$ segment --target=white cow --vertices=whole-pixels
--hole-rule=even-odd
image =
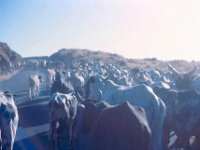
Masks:
[[[42,77],[41,75],[31,75],[29,78],[29,98],[31,99],[36,97],[39,96],[39,92],[40,84],[41,83],[43,82]]]
[[[90,94],[94,100],[94,95],[97,95],[96,100],[104,100],[111,104],[116,104],[120,103],[124,101],[128,101],[132,104],[134,105],[143,107],[145,110],[147,115],[147,119],[150,127],[152,131],[152,150],[161,150],[162,148],[162,131],[164,118],[166,109],[165,105],[161,99],[155,95],[153,91],[150,87],[143,85],[139,85],[134,87],[128,86],[121,86],[114,83],[113,81],[109,80],[105,80],[103,79],[99,76],[92,76],[88,81],[85,88],[86,90],[85,92],[86,98],[90,98]],[[99,90],[103,91],[102,92],[102,96],[99,96]],[[97,99],[100,97],[102,99]]]
[[[47,83],[47,87],[50,88],[52,86],[55,75],[56,71],[53,69],[47,69],[46,79]]]
[[[75,122],[75,118],[77,114],[77,110],[78,102],[76,97],[71,93],[67,94],[64,94],[57,92],[51,96],[49,104],[50,122],[49,134],[51,143],[55,148],[56,150],[59,146],[62,149],[61,147],[65,147],[65,149],[71,147],[72,149],[73,140],[73,136],[74,132],[73,129]]]
[[[71,72],[70,77],[71,78],[69,78],[72,85],[74,89],[81,88],[83,87],[85,81],[83,77],[77,73],[73,72]]]
[[[15,141],[16,132],[18,125],[19,118],[17,108],[14,101],[13,95],[8,93],[9,92],[0,92],[0,134],[0,149],[12,150],[13,149],[14,139]]]
[[[85,81],[83,77],[84,76],[79,75],[78,73],[72,72],[71,71],[69,79],[72,86],[76,94],[81,95],[83,95],[83,90],[82,89],[84,85]]]

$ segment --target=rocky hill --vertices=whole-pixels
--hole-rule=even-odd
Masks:
[[[29,63],[34,61],[32,60],[35,60],[35,62],[40,62],[44,61],[49,62],[49,61],[56,62],[62,62],[66,65],[65,66],[69,67],[75,62],[85,63],[88,62],[101,62],[104,64],[113,64],[119,67],[124,67],[129,69],[136,68],[143,68],[147,69],[152,68],[157,69],[163,71],[167,71],[168,69],[167,64],[169,63],[171,64],[181,72],[186,72],[192,69],[195,65],[200,66],[200,62],[196,61],[190,61],[190,62],[183,60],[163,61],[155,58],[135,59],[130,59],[124,58],[124,57],[117,54],[104,52],[100,51],[93,51],[86,49],[62,49],[48,57],[49,56],[37,57],[29,57],[23,58],[17,53],[10,49],[10,47],[5,43],[1,43],[0,41],[0,74],[6,72],[18,69],[22,63],[22,61],[29,62]]]
[[[55,61],[61,61],[65,63],[65,65],[66,65],[70,66],[73,62],[77,60],[83,63],[86,62],[101,62],[105,64],[114,64],[121,67],[134,68],[144,68],[146,69],[153,68],[164,71],[168,70],[167,62],[171,64],[175,67],[181,72],[186,72],[192,69],[195,65],[199,65],[199,61],[193,61],[189,62],[184,60],[162,61],[155,58],[137,59],[128,59],[121,56],[117,54],[113,54],[99,51],[92,51],[85,49],[62,49],[57,52],[53,54],[50,56],[50,60]]]
[[[10,47],[5,43],[0,42],[0,74],[5,74],[3,73],[11,72],[19,68],[22,61],[22,57],[17,53],[10,49]]]
[[[126,59],[123,57],[119,55],[115,54],[107,53],[99,51],[92,51],[85,49],[62,49],[50,56],[50,59],[54,61],[62,60],[65,64],[71,65],[74,61],[79,61],[83,63],[88,62],[101,62],[105,64],[113,64],[123,66],[127,65],[126,64]]]

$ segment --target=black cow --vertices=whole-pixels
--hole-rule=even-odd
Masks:
[[[170,133],[173,130],[178,137],[175,143],[170,148],[174,147],[179,148],[177,147],[182,147],[187,150],[188,149],[190,149],[190,137],[193,135],[199,137],[197,130],[198,132],[198,127],[200,123],[200,95],[198,91],[194,89],[190,89],[185,91],[170,90],[168,89],[160,88],[156,87],[155,89],[154,87],[154,92],[165,102],[166,106],[166,115],[164,123],[164,132],[165,146],[166,150],[169,143]]]
[[[82,116],[82,122],[79,117],[77,120],[81,121],[76,125],[79,126],[79,132],[82,132],[82,134],[79,134],[79,144],[82,144],[79,148],[81,150],[135,150],[133,149],[142,150],[147,150],[151,148],[150,143],[151,145],[151,131],[147,122],[146,116],[144,111],[142,108],[133,106],[127,102],[123,102],[122,104],[116,106],[112,106],[104,102],[100,102],[89,100],[83,102],[85,107],[82,111],[83,115]],[[81,143],[86,142],[85,144]]]
[[[73,90],[70,85],[69,83],[68,83],[64,80],[62,72],[58,71],[55,73],[55,78],[54,78],[51,90],[51,93],[60,92],[60,93],[64,93],[66,94],[72,92],[70,91],[74,91]]]
[[[94,150],[148,150],[150,149],[151,133],[146,117],[144,110],[142,108],[133,106],[126,102],[122,103],[122,104],[103,110],[93,127],[91,135],[91,149]]]
[[[172,65],[168,64],[168,66],[171,72],[172,71],[174,75],[174,77],[175,85],[178,90],[186,90],[191,89],[193,85],[192,85],[194,81],[195,77],[195,73],[197,69],[196,65],[190,72],[186,73],[181,73],[175,69]]]
[[[84,101],[83,102],[83,103],[85,107],[84,113],[83,117],[84,117],[83,119],[84,123],[83,121],[82,131],[85,133],[89,133],[91,130],[94,123],[102,111],[107,108],[111,107],[112,106],[107,103],[103,101],[101,102],[99,102],[95,100],[86,100]]]

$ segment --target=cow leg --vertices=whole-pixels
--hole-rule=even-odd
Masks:
[[[183,143],[184,141],[183,145],[183,149],[186,150],[191,150],[189,138],[185,137],[187,138],[184,138]]]
[[[57,150],[58,148],[58,144],[56,139],[49,139],[49,143],[48,144],[49,150]]]
[[[34,90],[33,94],[34,93],[33,95],[35,99],[36,95],[37,97],[36,92],[37,94],[36,88],[35,86]]]
[[[56,125],[57,121],[53,120],[54,121],[51,121],[49,129],[49,149],[56,150],[58,149],[57,136],[56,129]]]
[[[170,141],[170,130],[168,126],[167,125],[164,125],[163,129],[164,127],[163,134],[163,149],[166,150],[168,149],[168,145]]]
[[[69,142],[70,150],[71,150],[72,146],[73,133],[72,129],[73,131],[73,125],[72,121],[70,121],[69,126]]]
[[[4,120],[3,127],[2,131],[3,130],[4,130],[3,133],[4,131],[3,135],[2,148],[4,150],[12,150],[14,142],[13,134],[12,133],[11,128],[12,130],[11,126],[11,122],[7,123],[8,121],[9,120]]]
[[[2,140],[1,129],[0,132],[0,150],[2,150]]]
[[[74,141],[75,143],[74,138],[74,129],[75,131],[74,126],[74,120],[70,120],[68,124],[69,129],[67,134],[68,138],[67,144],[68,143],[67,145],[69,146],[69,150],[73,150],[74,148]]]
[[[70,143],[71,150],[74,150],[75,144],[76,143],[75,140],[76,139],[75,134],[75,129],[76,117],[74,121],[73,119],[73,122],[71,124],[71,132],[72,130],[71,134]]]
[[[32,93],[32,99],[35,98],[35,90],[33,88]]]
[[[36,94],[34,95],[39,96],[39,86],[37,86],[36,89]]]
[[[190,150],[191,149],[190,146],[190,142],[188,137],[185,137],[178,135],[177,134],[178,138],[177,137],[176,141],[173,146],[175,149],[179,149],[182,148],[184,150]]]
[[[195,147],[195,148],[193,149],[198,150],[200,149],[200,134],[198,134],[197,136],[196,134],[195,141],[195,145],[194,143]]]
[[[32,101],[32,89],[30,88],[28,92],[29,92],[29,97]]]
[[[38,95],[38,87],[36,87],[38,86],[34,87],[33,92],[33,96],[35,99]]]

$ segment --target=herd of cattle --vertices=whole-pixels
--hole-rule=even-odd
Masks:
[[[50,126],[49,129],[49,149],[92,150],[150,150],[177,149],[181,148],[185,150],[200,148],[200,111],[200,76],[198,76],[198,69],[196,66],[191,72],[185,73],[180,73],[174,67],[169,64],[168,65],[170,71],[164,72],[152,69],[146,70],[137,68],[129,70],[112,65],[94,64],[86,64],[82,67],[80,64],[71,69],[60,70],[54,68],[46,69],[46,76],[36,75],[31,75],[29,79],[29,98],[32,100],[40,95],[40,84],[45,80],[47,88],[51,90],[49,105]],[[18,122],[18,116],[17,109],[14,102],[14,96],[8,92],[2,92],[0,95],[0,117],[1,137],[0,144],[2,149],[12,149],[16,133]]]

